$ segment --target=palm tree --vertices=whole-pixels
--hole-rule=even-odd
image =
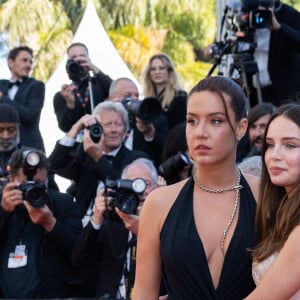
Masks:
[[[24,0],[8,0],[1,7],[0,29],[2,33],[6,33],[6,41],[10,48],[20,45],[26,45],[32,48],[35,54],[33,68],[33,76],[45,82],[55,67],[55,63],[58,56],[65,51],[67,45],[70,41],[72,37],[72,33],[70,30],[70,22],[61,3],[56,1]]]

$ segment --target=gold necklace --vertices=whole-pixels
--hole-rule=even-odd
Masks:
[[[240,190],[242,187],[242,185],[240,185],[241,173],[239,170],[236,185],[234,186],[228,187],[221,189],[214,189],[206,187],[199,183],[199,182],[196,177],[196,175],[197,169],[193,174],[194,181],[196,185],[197,186],[201,189],[207,192],[214,193],[221,193],[234,190],[236,191],[235,201],[232,213],[230,218],[225,229],[222,234],[220,241],[220,248],[223,254],[224,255],[225,255],[224,250],[224,245],[226,237],[235,217],[239,206],[240,198]]]

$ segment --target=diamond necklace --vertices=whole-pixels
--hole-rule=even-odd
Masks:
[[[199,183],[199,182],[196,177],[196,173],[197,171],[196,169],[193,175],[193,176],[195,184],[201,189],[207,192],[214,193],[221,193],[233,190],[236,192],[235,201],[232,213],[230,218],[225,229],[222,234],[220,241],[220,248],[223,254],[224,255],[225,255],[224,250],[224,245],[226,237],[235,217],[239,206],[240,198],[240,189],[243,187],[240,184],[241,174],[239,170],[238,172],[238,176],[237,181],[235,186],[228,187],[223,189],[213,189],[206,187]]]

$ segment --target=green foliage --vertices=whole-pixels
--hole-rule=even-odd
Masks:
[[[96,4],[97,11],[104,26],[108,30],[114,30],[130,25],[139,26],[143,26],[146,17],[147,11],[146,12],[147,4],[147,0],[138,0],[140,1],[132,0],[106,0],[104,1],[98,1],[97,6]]]
[[[210,69],[211,65],[207,63],[201,62],[191,62],[184,64],[177,67],[177,70],[181,77],[183,82],[184,82],[184,88],[188,91],[200,80],[206,77],[207,74]]]
[[[143,27],[139,27],[127,26],[117,30],[107,32],[110,38],[118,51],[120,55],[133,73],[137,77],[139,77],[150,56],[156,53],[161,51],[166,34],[165,30],[150,30]]]
[[[162,51],[168,54],[172,59],[176,65],[180,65],[185,63],[192,62],[195,60],[195,55],[193,49],[193,47],[191,43],[187,41],[185,37],[177,32],[172,30],[173,31],[170,30],[167,34],[167,36],[163,46]]]
[[[56,1],[57,2],[34,0],[9,0],[2,5],[0,11],[0,28],[1,32],[8,32],[6,43],[12,48],[13,47],[25,44],[34,50],[33,76],[46,82],[56,66],[58,60],[64,52],[67,44],[71,39],[72,35],[68,28],[70,27],[70,20],[66,15],[60,2]]]
[[[196,1],[178,1],[182,3],[171,5],[169,1],[160,1],[155,8],[156,16],[156,21],[159,27],[169,28],[181,34],[196,48],[202,47],[212,42],[216,33],[216,27],[215,6],[214,1],[206,0],[200,0]]]

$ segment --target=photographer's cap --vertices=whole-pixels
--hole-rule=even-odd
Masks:
[[[0,103],[0,123],[20,123],[20,120],[19,115],[17,109],[13,106],[6,103]]]

